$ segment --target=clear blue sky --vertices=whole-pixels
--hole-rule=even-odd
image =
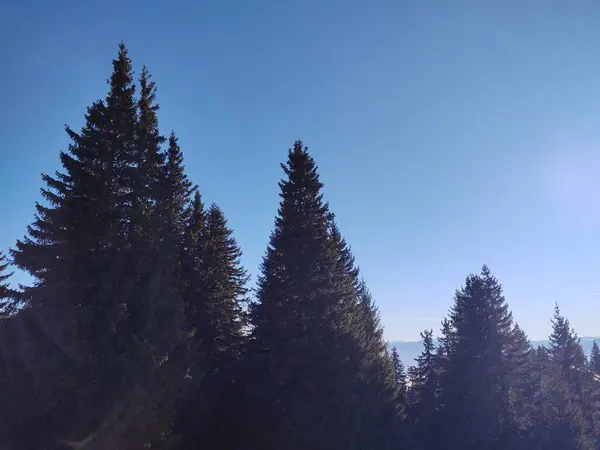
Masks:
[[[245,253],[244,263],[254,276],[264,253],[278,204],[279,165],[294,140],[302,137],[319,164],[326,196],[379,304],[388,339],[413,340],[423,328],[438,328],[466,274],[487,263],[503,284],[514,315],[534,340],[548,336],[553,303],[557,300],[580,335],[600,335],[600,25],[600,5],[596,2],[507,1],[499,2],[364,0],[259,1],[27,1],[7,1],[0,8],[0,146],[1,158],[0,249],[12,246],[31,220],[41,184],[39,174],[58,170],[58,152],[68,144],[62,125],[81,126],[86,105],[103,96],[118,42],[125,39],[137,70],[146,63],[158,84],[162,132],[174,128],[179,135],[190,177],[199,184],[207,201],[216,201],[224,210]]]

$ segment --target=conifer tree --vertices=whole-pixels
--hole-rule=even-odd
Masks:
[[[356,338],[363,330],[354,328],[358,321],[358,302],[355,281],[343,267],[346,260],[339,251],[342,240],[332,237],[330,208],[323,200],[316,164],[298,140],[288,154],[288,163],[282,166],[287,178],[280,182],[281,203],[258,282],[257,301],[251,305],[250,314],[253,330],[251,335],[248,374],[250,390],[246,403],[248,423],[243,427],[252,431],[246,439],[246,445],[261,448],[315,448],[355,448],[366,445],[366,437],[369,429],[381,414],[371,417],[364,413],[360,401],[372,387],[363,385],[361,390],[354,375],[373,366],[362,360],[364,346],[371,345]],[[392,363],[383,348],[388,360],[389,380],[393,383]],[[383,436],[379,436],[371,448],[381,448]],[[365,297],[362,302],[365,312],[373,304]],[[260,415],[255,414],[257,405],[261,405]],[[374,321],[369,327],[379,328]]]
[[[164,174],[164,155],[160,146],[165,140],[159,133],[157,112],[160,108],[156,102],[156,87],[145,65],[139,78],[140,94],[137,103],[137,119],[132,153],[130,198],[128,216],[129,227],[127,240],[129,245],[128,251],[122,255],[129,261],[128,279],[132,293],[127,304],[127,316],[119,333],[126,339],[122,348],[129,347],[130,359],[129,369],[135,372],[131,377],[138,380],[155,368],[168,352],[170,342],[178,327],[175,300],[171,294],[175,280],[171,276],[168,266],[171,249],[161,244],[165,241],[165,217],[159,207]]]
[[[565,418],[571,428],[577,428],[576,439],[588,446],[597,423],[598,418],[597,401],[600,397],[593,375],[590,371],[584,352],[577,334],[570,326],[569,320],[561,314],[559,306],[555,305],[554,314],[552,321],[552,332],[550,336],[550,358],[555,372],[552,385],[552,393],[557,404],[562,406],[568,414]]]
[[[122,43],[109,80],[110,89],[105,101],[95,102],[87,111],[85,124],[79,134],[67,127],[67,132],[72,142],[68,151],[60,154],[63,171],[42,177],[46,187],[41,191],[46,203],[36,205],[37,215],[25,238],[19,241],[12,252],[15,265],[33,276],[35,283],[24,289],[23,297],[27,307],[33,308],[40,325],[66,358],[55,379],[46,372],[38,382],[54,394],[55,404],[43,406],[56,423],[53,432],[58,433],[70,424],[79,432],[95,427],[125,384],[123,369],[127,356],[122,352],[125,339],[115,334],[116,326],[124,319],[133,286],[129,281],[131,266],[126,258],[129,232],[136,126],[137,120],[131,62]],[[88,412],[75,417],[65,417],[76,410]],[[48,385],[53,379],[59,384],[53,387]],[[70,401],[78,407],[65,407]]]
[[[201,355],[205,369],[214,373],[222,372],[231,362],[239,357],[244,339],[245,319],[242,306],[247,292],[246,285],[248,277],[240,262],[241,252],[221,209],[214,203],[205,213],[200,193],[196,191],[191,207],[186,244],[190,266],[185,269],[188,286],[186,315],[194,336],[194,351]]]
[[[590,358],[590,366],[593,371],[598,375],[600,375],[600,350],[596,341],[594,341],[593,344],[591,353]]]
[[[186,222],[189,218],[190,211],[189,207],[194,189],[192,184],[185,173],[185,169],[182,152],[175,133],[171,132],[168,141],[168,146],[166,154],[166,160],[164,168],[164,177],[158,211],[167,221],[167,228],[165,234],[172,241],[170,245],[181,247],[184,241],[186,226]]]
[[[305,447],[322,448],[319,442],[333,444],[334,435],[340,432],[339,427],[332,428],[328,423],[336,418],[333,412],[332,380],[340,372],[331,362],[335,361],[336,337],[332,328],[339,319],[336,312],[338,299],[329,281],[330,260],[328,226],[329,208],[322,198],[320,183],[315,163],[298,140],[289,152],[287,164],[282,166],[287,178],[279,183],[282,198],[277,218],[258,281],[257,302],[251,305],[251,318],[253,327],[251,351],[260,355],[255,360],[252,383],[254,399],[264,405],[258,426],[251,438],[254,445],[264,448],[298,448]],[[307,414],[313,409],[312,418]]]
[[[229,227],[222,211],[214,202],[208,210],[206,218],[206,243],[204,253],[204,265],[206,289],[206,298],[203,305],[206,310],[207,319],[206,326],[202,328],[203,339],[210,348],[206,350],[210,357],[214,370],[222,371],[234,360],[239,358],[242,347],[246,322],[242,306],[246,299],[248,276],[240,261],[241,251],[233,235],[233,231]]]
[[[445,438],[459,449],[496,448],[503,445],[506,423],[508,419],[508,369],[505,355],[512,329],[512,318],[502,294],[501,286],[485,265],[480,274],[467,277],[464,287],[456,292],[454,305],[450,314],[452,326],[452,349],[448,357],[447,368],[442,381]]]
[[[191,355],[196,355],[201,351],[202,339],[202,331],[199,327],[205,320],[202,303],[204,302],[206,295],[205,273],[203,264],[207,238],[206,223],[206,214],[200,193],[196,188],[193,198],[186,212],[187,219],[185,224],[184,245],[184,250],[182,254],[182,277],[185,318],[186,322],[186,329],[190,337],[190,349]],[[194,373],[202,360],[201,358],[191,358],[191,374],[194,378]]]
[[[551,359],[559,366],[564,376],[570,379],[580,369],[584,368],[585,364],[585,356],[578,337],[571,327],[568,319],[562,315],[559,306],[555,304],[554,314],[552,321],[552,332],[550,336]]]
[[[399,391],[399,397],[403,405],[405,405],[407,401],[408,386],[407,381],[407,375],[405,370],[404,365],[400,357],[396,347],[393,347],[392,352],[392,359],[394,370],[395,378]]]
[[[436,428],[436,423],[438,419],[439,399],[438,387],[439,383],[438,362],[438,357],[433,339],[433,330],[426,330],[420,334],[423,341],[423,349],[421,353],[416,359],[416,366],[409,369],[410,383],[408,419],[411,430],[411,444],[417,448],[427,450],[435,448],[440,442],[435,434],[430,432],[431,428]]]
[[[530,444],[545,450],[557,450],[566,448],[576,450],[591,450],[595,448],[586,417],[579,398],[574,394],[568,381],[562,374],[560,368],[548,358],[537,380],[538,386],[533,404],[534,408],[533,426],[530,432]]]
[[[510,425],[506,427],[506,437],[510,444],[511,448],[520,448],[531,442],[531,436],[535,411],[533,406],[534,400],[539,384],[539,379],[534,372],[534,351],[527,336],[517,323],[515,324],[509,337],[506,350],[507,380],[509,388],[509,394],[508,398],[509,404]]]
[[[193,200],[186,251],[192,264],[184,272],[192,274],[188,279],[187,318],[193,334],[191,345],[191,388],[184,402],[183,410],[177,421],[176,432],[182,434],[185,444],[183,448],[195,448],[199,441],[209,448],[218,448],[226,444],[231,438],[230,423],[237,413],[236,383],[240,382],[236,364],[241,355],[246,339],[246,318],[243,308],[247,291],[246,285],[248,277],[240,261],[241,251],[226,220],[222,211],[215,203],[205,213],[200,195],[197,191]]]

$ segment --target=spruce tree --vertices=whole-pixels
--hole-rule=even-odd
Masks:
[[[578,337],[574,330],[570,326],[569,320],[561,314],[559,306],[555,305],[552,321],[552,332],[550,336],[550,352],[552,360],[559,366],[564,376],[570,379],[581,369],[585,367],[585,356]]]
[[[331,428],[328,423],[337,418],[331,414],[335,397],[333,379],[340,371],[331,363],[336,361],[335,324],[339,319],[337,315],[337,299],[330,282],[330,262],[328,226],[329,207],[322,199],[321,186],[315,163],[299,140],[289,152],[287,164],[282,166],[287,178],[279,183],[282,200],[258,281],[257,302],[252,304],[250,312],[253,327],[251,351],[257,354],[251,376],[253,400],[263,406],[255,431],[250,437],[252,444],[262,448],[324,448],[322,444],[332,445],[339,428]]]
[[[194,189],[185,172],[185,168],[183,158],[183,154],[178,142],[178,138],[174,132],[171,132],[168,141],[168,146],[166,154],[166,160],[164,168],[164,175],[158,211],[167,221],[166,225],[165,236],[169,238],[171,247],[177,246],[181,248],[183,244],[186,230],[186,222],[189,217],[190,211],[189,207]]]
[[[121,344],[125,340],[115,334],[116,326],[124,320],[133,286],[130,282],[131,264],[127,259],[131,203],[136,127],[137,120],[131,62],[122,43],[117,57],[113,62],[113,72],[109,80],[109,92],[105,100],[94,103],[87,111],[85,124],[79,134],[67,127],[71,143],[68,151],[60,154],[63,170],[54,176],[42,175],[46,186],[42,191],[45,202],[36,204],[37,214],[24,239],[18,241],[12,253],[16,266],[33,276],[35,283],[24,289],[23,298],[27,307],[34,308],[34,314],[47,335],[65,355],[56,379],[46,372],[39,384],[54,392],[53,404],[43,406],[57,423],[46,422],[58,434],[70,425],[74,434],[96,427],[126,382],[122,375],[127,357]],[[69,417],[75,410],[88,413]],[[57,386],[48,385],[56,380]]]
[[[555,305],[552,321],[552,332],[550,336],[550,359],[553,365],[554,375],[552,385],[553,400],[559,405],[564,401],[563,408],[568,414],[565,419],[569,425],[571,431],[576,428],[575,439],[588,446],[598,422],[598,416],[597,401],[600,397],[598,391],[596,381],[589,369],[581,343],[576,333],[570,326],[569,320],[561,314],[559,306]],[[568,401],[563,398],[568,396]]]
[[[423,341],[423,349],[421,353],[416,359],[416,365],[409,370],[410,382],[408,417],[410,429],[411,444],[417,448],[427,450],[432,449],[441,444],[436,434],[430,432],[431,429],[436,428],[436,423],[438,419],[439,399],[438,386],[439,382],[438,357],[433,339],[433,330],[426,330],[420,334]]]
[[[442,380],[442,388],[444,408],[444,430],[445,439],[458,449],[498,448],[502,446],[508,418],[508,372],[506,353],[512,329],[512,319],[503,295],[501,286],[485,265],[480,274],[467,277],[464,287],[456,292],[454,305],[449,316],[452,326],[452,350],[448,356],[447,367]]]
[[[203,265],[206,274],[204,280],[206,284],[206,297],[203,303],[208,320],[205,327],[201,329],[204,341],[208,346],[206,352],[209,356],[213,370],[222,371],[234,360],[239,358],[244,340],[244,333],[246,322],[243,310],[243,304],[246,300],[248,276],[240,261],[242,253],[237,243],[221,209],[214,202],[208,210],[206,220],[206,240]]]
[[[506,352],[506,360],[508,373],[507,378],[509,393],[508,399],[509,403],[510,426],[506,427],[506,436],[511,448],[520,448],[532,442],[531,437],[535,410],[533,406],[534,400],[539,384],[539,379],[534,370],[534,361],[535,353],[527,336],[517,323],[515,324],[509,337]]]
[[[122,348],[131,356],[128,368],[132,373],[130,377],[138,380],[154,368],[167,353],[169,335],[175,333],[174,315],[169,313],[170,303],[174,300],[169,296],[174,281],[170,276],[167,266],[169,249],[162,246],[164,228],[162,224],[164,217],[158,209],[160,190],[164,177],[164,156],[160,147],[164,140],[159,131],[157,112],[159,107],[156,101],[156,88],[145,65],[139,78],[140,94],[136,103],[137,109],[137,119],[133,146],[131,152],[132,156],[128,221],[128,249],[122,255],[129,263],[127,281],[132,293],[126,304],[127,311],[126,320],[121,324],[118,333],[123,337]]]
[[[595,373],[600,376],[600,350],[596,341],[594,341],[593,344],[591,353],[590,358],[590,366],[591,368],[594,372]]]
[[[191,353],[191,386],[181,414],[178,418],[175,431],[183,436],[183,448],[195,448],[200,441],[209,448],[228,447],[231,434],[230,423],[238,412],[237,385],[240,383],[237,362],[241,356],[246,339],[246,316],[243,308],[247,292],[246,284],[248,277],[240,262],[241,252],[221,209],[213,203],[205,213],[199,192],[195,192],[190,219],[187,252],[193,265],[185,269],[191,276],[186,278],[188,284],[187,319],[192,332]]]
[[[564,378],[558,365],[547,359],[538,379],[538,387],[533,405],[534,407],[533,426],[531,430],[531,444],[528,448],[535,446],[544,450],[558,450],[566,448],[576,450],[591,450],[595,448],[593,440],[590,434],[590,425],[581,404],[581,399],[575,395],[568,381]]]
[[[321,194],[322,187],[314,160],[298,140],[288,154],[287,164],[282,165],[286,178],[280,182],[281,200],[279,211],[258,281],[257,300],[250,308],[252,330],[247,371],[249,391],[246,401],[246,420],[244,428],[251,432],[245,439],[245,445],[264,449],[339,448],[351,449],[366,445],[366,436],[376,419],[361,413],[360,401],[371,388],[366,386],[359,390],[355,374],[371,366],[362,359],[362,349],[372,344],[358,341],[357,336],[363,331],[354,328],[358,321],[356,282],[343,268],[345,259],[339,252],[340,239],[334,239],[330,233],[332,216]],[[388,355],[389,378],[393,383],[393,370]],[[381,435],[371,448],[381,448]],[[365,297],[363,305],[369,303]]]
[[[248,276],[240,261],[241,251],[221,210],[215,203],[205,212],[200,193],[196,191],[191,207],[186,244],[188,266],[184,270],[188,291],[186,295],[186,316],[189,328],[192,332],[194,358],[203,363],[205,370],[216,373],[223,372],[231,362],[239,357],[245,337],[246,318],[242,308],[246,298]]]
[[[400,357],[396,347],[393,347],[392,352],[392,360],[394,369],[395,379],[397,385],[399,390],[399,397],[402,404],[406,406],[407,400],[408,387],[407,380],[407,375],[405,370],[404,365]]]
[[[202,331],[200,327],[206,320],[202,306],[206,296],[206,287],[204,267],[204,256],[207,238],[206,223],[206,213],[200,192],[196,189],[193,194],[193,198],[186,212],[187,219],[185,223],[185,229],[181,271],[186,327],[189,338],[190,355],[198,355],[202,350]],[[203,359],[193,356],[190,361],[192,378]]]

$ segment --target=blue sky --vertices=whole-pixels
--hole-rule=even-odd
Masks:
[[[58,170],[58,152],[69,144],[62,126],[81,126],[86,105],[105,95],[111,60],[121,39],[127,43],[137,71],[146,63],[157,82],[162,132],[174,129],[179,135],[190,177],[199,184],[207,201],[216,201],[224,210],[244,251],[244,265],[256,276],[278,205],[279,164],[296,138],[303,139],[319,165],[326,194],[378,303],[388,339],[413,340],[423,328],[438,328],[466,274],[487,263],[500,280],[516,318],[534,340],[547,337],[554,302],[558,302],[580,335],[600,335],[600,108],[600,5],[596,2],[523,2],[354,0],[167,2],[8,1],[0,6],[0,100],[0,186],[5,194],[1,199],[0,248],[5,250],[23,235],[39,199],[40,173]]]

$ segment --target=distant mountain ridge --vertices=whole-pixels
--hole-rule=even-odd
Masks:
[[[421,353],[423,346],[421,341],[392,341],[387,344],[390,350],[395,346],[403,363],[407,367],[415,365],[415,358]],[[600,337],[583,337],[580,338],[582,346],[587,356],[589,356],[594,341],[597,341],[600,346]],[[549,344],[549,340],[535,340],[530,342],[534,347],[541,346],[539,345],[546,346]]]

